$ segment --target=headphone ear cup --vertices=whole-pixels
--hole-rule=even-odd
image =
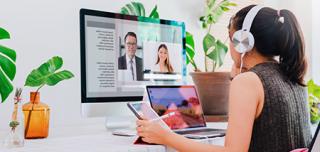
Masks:
[[[235,48],[235,50],[241,54],[244,53],[251,51],[251,50],[254,46],[254,39],[253,35],[249,32],[244,30],[238,30],[233,34],[232,41],[233,45]]]

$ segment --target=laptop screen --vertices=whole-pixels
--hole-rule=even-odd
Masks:
[[[194,86],[147,86],[147,90],[150,102],[153,109],[157,112],[159,116],[172,112],[176,112],[174,115],[164,119],[164,120],[169,127],[174,130],[177,129],[191,128],[198,127],[204,127],[206,126],[201,105]]]

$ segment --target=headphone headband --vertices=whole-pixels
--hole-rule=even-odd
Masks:
[[[252,8],[250,10],[247,14],[243,22],[242,29],[242,30],[249,31],[249,33],[254,19],[255,17],[258,13],[263,7],[264,6],[258,5],[257,5]]]

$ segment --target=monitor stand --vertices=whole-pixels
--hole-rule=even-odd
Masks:
[[[135,127],[136,122],[135,124],[135,122],[136,118],[135,117],[131,115],[126,116],[122,116],[116,115],[118,116],[111,116],[109,115],[105,117],[105,127],[107,130],[124,129],[134,129]]]
[[[120,136],[127,136],[129,137],[136,136],[135,124],[135,117],[129,116],[106,116],[105,119],[105,127],[107,130],[108,131],[112,132],[113,135]]]
[[[82,103],[81,106],[82,110],[81,112],[84,117],[100,117],[105,118],[104,124],[105,128],[110,130],[120,128],[135,128],[135,124],[136,118],[132,112],[131,112],[127,106],[126,102],[116,102],[114,103]]]

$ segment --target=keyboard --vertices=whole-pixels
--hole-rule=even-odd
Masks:
[[[202,134],[200,135],[216,134],[225,134],[226,130],[222,129],[205,128],[198,128],[200,129],[192,130],[194,129],[190,130],[181,130],[175,131],[176,133],[181,134],[200,134],[198,135]]]

